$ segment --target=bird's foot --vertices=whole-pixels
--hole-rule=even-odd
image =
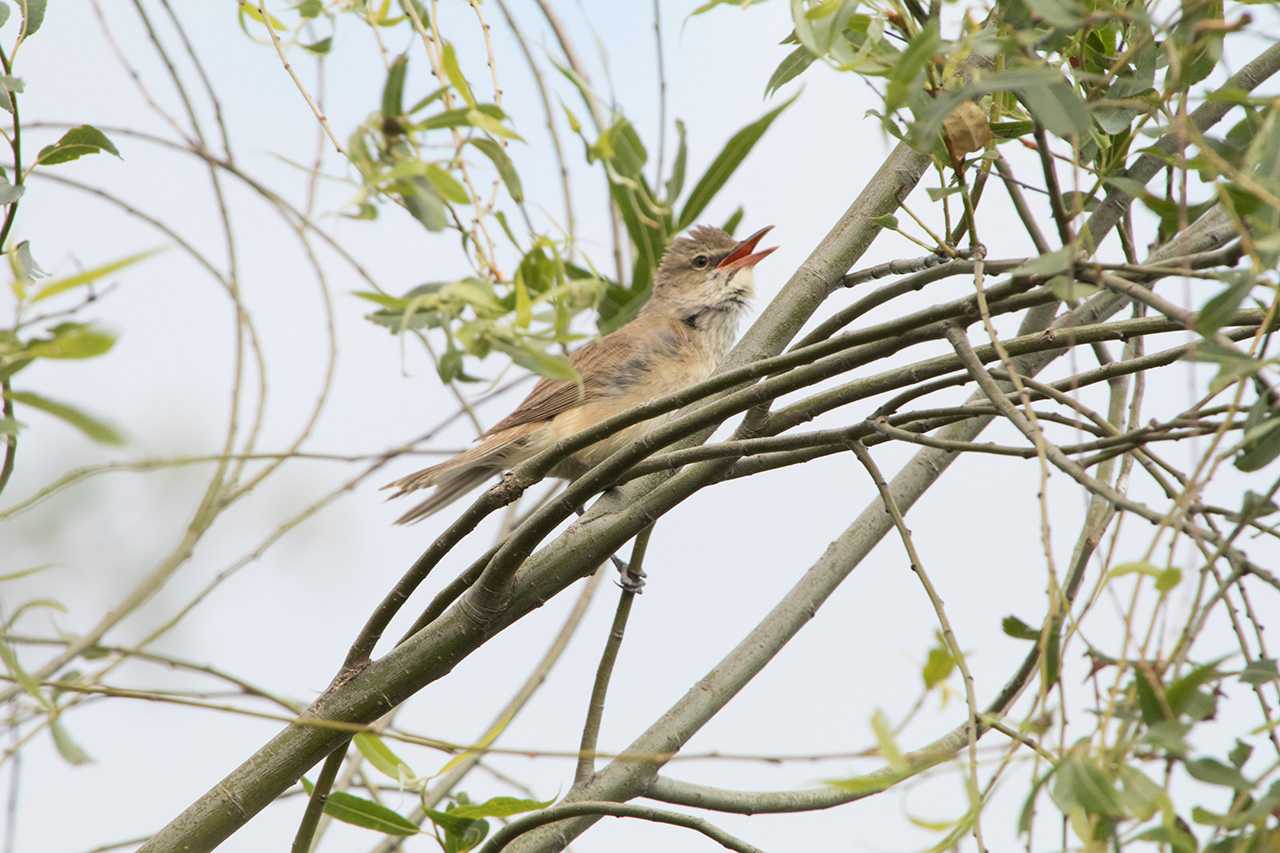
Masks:
[[[636,594],[642,593],[647,576],[643,570],[638,568],[633,569],[628,563],[613,555],[611,560],[619,572],[618,585],[625,592]]]

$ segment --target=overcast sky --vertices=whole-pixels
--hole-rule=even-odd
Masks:
[[[624,748],[741,638],[875,495],[853,457],[839,457],[710,488],[659,523],[648,558],[649,587],[636,602],[609,696],[601,748]],[[384,504],[376,488],[422,461],[402,458],[292,531],[219,588],[156,646],[172,654],[211,663],[304,701],[325,687],[370,608],[450,518],[448,512],[409,529],[389,525],[405,507]],[[895,539],[886,539],[778,658],[688,745],[689,751],[757,754],[847,752],[869,746],[875,709],[899,719],[917,698],[935,621]],[[225,426],[233,345],[231,308],[212,278],[180,250],[173,249],[119,276],[121,286],[87,314],[121,335],[107,358],[36,365],[21,375],[21,386],[72,401],[119,424],[130,440],[105,458],[130,460],[217,452]],[[95,763],[69,768],[43,735],[23,752],[17,850],[69,852],[154,831],[270,738],[278,724],[189,709],[121,700],[86,704],[63,721]],[[985,703],[1003,683],[1026,647],[999,630],[1008,613],[1038,625],[1046,603],[1034,464],[991,456],[961,459],[910,513],[924,563],[941,591]],[[77,485],[4,524],[1,572],[49,562],[54,568],[3,590],[6,611],[30,597],[56,597],[68,611],[24,616],[27,633],[84,631],[175,547],[210,472],[198,466],[145,473],[110,473]],[[804,89],[703,218],[717,224],[741,203],[746,231],[772,223],[781,249],[757,270],[760,303],[766,303],[864,185],[890,147],[869,110],[880,102],[859,79],[817,66],[802,78]],[[243,186],[228,182],[246,303],[259,327],[270,375],[262,450],[281,450],[303,424],[321,386],[327,349],[319,288],[287,227]],[[763,85],[789,48],[777,44],[790,28],[787,4],[776,0],[744,13],[732,9],[686,20],[695,2],[663,3],[670,116],[688,124],[690,174],[698,176],[730,133],[768,109]],[[365,285],[330,252],[322,253],[338,326],[338,367],[329,404],[306,449],[321,453],[374,453],[420,434],[455,408],[421,353],[361,318],[368,306],[349,294]],[[232,2],[175,4],[220,93],[241,168],[300,203],[316,141],[313,119],[270,47],[251,42],[238,28]],[[172,137],[118,64],[88,3],[51,3],[45,27],[19,53],[23,119],[127,127]],[[910,822],[955,819],[967,807],[959,773],[951,769],[913,790],[808,815],[715,818],[723,826],[766,850],[831,849],[886,851],[926,847],[939,836]],[[309,503],[356,473],[352,464],[298,459],[226,514],[159,595],[107,637],[118,644],[137,641]],[[571,606],[570,592],[514,626],[409,702],[398,720],[409,730],[455,741],[473,740],[528,673]],[[117,134],[123,161],[101,156],[58,168],[60,174],[104,188],[162,220],[222,266],[224,256],[207,174],[196,160]],[[50,273],[60,274],[172,241],[109,203],[36,179],[22,204],[16,232]],[[558,4],[599,89],[616,98],[653,148],[659,119],[649,3]],[[373,223],[336,218],[351,188],[326,181],[316,207],[333,233],[390,292],[468,272],[453,234],[431,235],[394,207]],[[618,591],[603,585],[567,655],[500,743],[549,751],[576,749],[590,684]],[[513,147],[532,207],[559,221],[562,201],[540,107],[508,29],[487,2],[506,107],[527,144]],[[341,20],[328,82],[328,116],[342,137],[376,107],[384,73],[367,31]],[[104,460],[103,450],[56,421],[30,412],[4,508],[71,469]],[[874,769],[876,762],[678,762],[667,769],[674,778],[753,788],[794,787]],[[573,847],[581,851],[701,850],[707,842],[683,830],[606,819]],[[103,2],[113,34],[157,101],[176,114],[180,105],[128,3]],[[568,138],[582,236],[599,264],[608,259],[600,177],[579,164],[578,142]],[[234,851],[282,850],[302,813],[299,799],[269,807],[223,846]],[[561,759],[494,758],[544,799],[567,791],[573,764]],[[453,3],[442,21],[477,89],[489,91],[474,19],[465,5]],[[1057,565],[1066,563],[1085,498],[1057,474],[1051,486]],[[1029,252],[1002,194],[991,191],[983,224],[991,258]],[[949,704],[932,695],[901,741],[914,748],[960,722],[964,708],[955,678]],[[1011,850],[1023,776],[1013,772],[983,821],[991,850]],[[1176,412],[1191,400],[1192,368],[1177,365],[1152,381],[1149,417]],[[141,688],[208,687],[160,667],[131,663],[112,682]],[[972,284],[959,278],[891,304],[864,323],[966,293]],[[489,542],[483,532],[443,564],[424,592],[435,592]],[[540,57],[555,49],[529,1],[512,4]],[[877,241],[858,266],[921,253],[892,234]],[[322,849],[361,851],[377,840],[366,832],[335,826]],[[407,745],[395,747],[419,774],[431,773],[446,757]],[[1215,624],[1196,653],[1202,660],[1234,649],[1224,625]],[[1130,520],[1117,559],[1138,558],[1150,532]],[[479,771],[461,787],[474,799],[512,791]],[[853,423],[875,409],[876,399],[820,419],[818,427]],[[1116,628],[1110,601],[1101,602],[1092,642],[1106,644]],[[432,441],[435,447],[460,447],[475,434],[462,422]],[[410,68],[410,99],[432,88],[417,53]],[[874,454],[890,475],[908,452],[887,447]],[[1217,501],[1234,507],[1241,481],[1225,477]],[[1085,671],[1076,645],[1065,678],[1074,688]],[[176,40],[155,3],[147,3],[167,44]],[[486,425],[501,417],[506,402],[480,410]],[[489,378],[505,367],[496,355],[478,367]],[[1011,429],[992,428],[987,438],[1018,443]],[[34,129],[32,150],[59,131]],[[407,812],[414,798],[392,795],[389,802]],[[330,151],[325,172],[345,174]],[[1185,464],[1191,447],[1168,450]],[[398,30],[388,48],[406,47]]]

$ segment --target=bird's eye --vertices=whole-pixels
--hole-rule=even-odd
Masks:
[[[699,254],[692,259],[692,266],[696,269],[703,269],[707,267],[709,263],[709,259],[707,255],[703,254]]]

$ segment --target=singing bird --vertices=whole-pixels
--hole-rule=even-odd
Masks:
[[[754,250],[771,225],[738,242],[720,228],[699,226],[672,242],[659,264],[650,298],[630,323],[575,350],[569,358],[581,382],[542,379],[518,407],[477,439],[477,445],[440,463],[388,484],[393,499],[430,486],[435,491],[399,518],[397,524],[414,523],[438,511],[489,478],[516,465],[555,443],[639,404],[691,386],[709,377],[734,343],[740,318],[753,294],[753,267],[777,248]],[[659,417],[628,427],[575,453],[551,471],[552,476],[573,479],[661,422]]]

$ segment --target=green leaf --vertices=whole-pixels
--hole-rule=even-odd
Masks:
[[[371,829],[390,835],[407,837],[422,832],[417,825],[390,809],[372,801],[343,792],[330,792],[325,804],[324,812],[340,821],[364,828]],[[309,795],[314,789],[314,785],[304,777],[300,782]]]
[[[67,277],[45,283],[34,295],[31,300],[32,303],[42,301],[80,286],[89,284],[114,272],[137,263],[158,253],[161,249],[151,249],[100,265]]]
[[[817,57],[806,48],[802,46],[795,49],[784,58],[774,71],[767,82],[765,92],[766,99],[787,83],[794,79],[806,70]]]
[[[1255,280],[1253,275],[1247,271],[1230,275],[1234,280],[1227,288],[1206,302],[1197,314],[1195,320],[1195,330],[1204,337],[1212,338],[1218,330],[1230,320],[1254,286]]]
[[[880,228],[894,230],[898,229],[899,223],[897,217],[891,214],[883,214],[871,218],[871,223]]]
[[[475,847],[485,838],[489,830],[489,825],[486,820],[456,817],[453,809],[444,812],[428,809],[423,811],[444,833],[445,837],[443,845],[444,853],[462,853]]]
[[[922,672],[922,676],[927,690],[931,690],[946,680],[957,665],[955,659],[940,638],[938,644],[929,650]]]
[[[36,699],[41,706],[47,709],[51,708],[50,702],[41,691],[40,685],[22,666],[11,646],[0,635],[0,659],[4,664],[10,676],[23,690]]]
[[[682,209],[677,221],[677,230],[682,230],[691,224],[703,211],[745,159],[776,118],[796,100],[794,96],[733,135],[694,186]]]
[[[403,114],[403,97],[408,58],[408,54],[399,54],[391,64],[388,71],[381,98],[381,113],[386,118],[393,118]]]
[[[1148,820],[1161,808],[1169,803],[1168,796],[1164,790],[1139,770],[1129,765],[1120,765],[1117,769],[1117,777],[1120,783],[1120,799],[1127,813],[1140,821]]]
[[[50,329],[51,337],[33,340],[24,347],[22,354],[28,358],[71,359],[89,358],[104,354],[112,348],[116,340],[115,335],[82,323],[60,323]]]
[[[1088,297],[1099,291],[1100,287],[1086,282],[1082,282],[1069,275],[1056,275],[1048,279],[1046,285],[1057,298],[1063,301],[1077,301]]]
[[[470,202],[470,198],[464,186],[455,178],[441,167],[435,164],[426,164],[426,176],[438,194],[445,199],[456,204],[466,204]]]
[[[582,380],[568,358],[548,354],[531,346],[521,346],[496,340],[493,343],[494,348],[506,353],[516,364],[547,378],[570,382],[578,382]]]
[[[84,765],[93,762],[90,757],[70,736],[55,713],[50,719],[49,723],[51,735],[59,755],[69,764],[76,766]]]
[[[515,300],[515,323],[518,328],[528,328],[532,320],[532,301],[526,284],[522,266],[517,271],[514,278]]]
[[[735,233],[737,228],[740,224],[745,214],[744,208],[739,205],[734,211],[725,221],[721,226],[724,231],[732,237]]]
[[[1180,584],[1182,577],[1182,572],[1179,568],[1171,567],[1160,572],[1156,577],[1155,582],[1155,586],[1158,592],[1165,594],[1171,591]]]
[[[1088,814],[1111,818],[1124,817],[1125,810],[1119,794],[1114,785],[1099,765],[1089,756],[1079,753],[1072,753],[1059,764],[1050,796],[1064,813],[1070,812],[1073,806],[1079,806]]]
[[[331,36],[309,44],[305,43],[299,43],[302,48],[316,55],[328,55],[331,51],[333,39]]]
[[[882,711],[878,709],[871,716],[871,726],[877,742],[880,753],[886,760],[892,769],[898,772],[904,772],[910,768],[898,744],[892,729]]]
[[[1194,778],[1207,784],[1229,787],[1238,790],[1248,790],[1253,786],[1237,768],[1231,766],[1209,757],[1204,757],[1196,759],[1185,761],[1184,766],[1189,774]]]
[[[419,177],[411,177],[396,183],[396,190],[411,215],[416,219],[429,231],[437,232],[443,230],[449,222],[442,200],[434,189],[432,183],[425,178]]]
[[[1226,658],[1221,658],[1197,667],[1191,672],[1169,685],[1166,691],[1166,697],[1170,708],[1176,714],[1180,714],[1187,710],[1192,695],[1202,686],[1222,677],[1222,673],[1218,671],[1217,666]]]
[[[1280,678],[1280,673],[1277,672],[1277,661],[1273,658],[1259,658],[1248,662],[1245,668],[1239,675],[1239,680],[1245,683],[1253,685],[1259,685],[1271,682]]]
[[[1245,423],[1245,434],[1241,441],[1241,452],[1236,458],[1233,463],[1237,469],[1247,472],[1260,470],[1280,455],[1280,416],[1272,416],[1265,395],[1259,398],[1251,409]],[[1227,366],[1223,365],[1222,371],[1227,370]]]
[[[471,124],[495,136],[523,142],[523,137],[501,123],[502,122],[483,110],[484,104],[480,108],[468,110],[467,117]]]
[[[1237,739],[1232,749],[1228,754],[1228,759],[1232,765],[1239,769],[1243,767],[1251,756],[1253,752],[1253,746],[1241,740]]]
[[[91,125],[81,125],[67,131],[58,141],[41,149],[37,156],[37,163],[44,165],[53,165],[73,161],[87,155],[104,152],[120,157],[119,151],[104,133]]]
[[[1031,641],[1038,641],[1040,637],[1040,631],[1030,626],[1014,615],[1008,615],[1001,622],[1002,631],[1007,635],[1014,638]]]
[[[12,436],[17,434],[25,425],[13,418],[9,417],[0,417],[0,436]]]
[[[518,203],[524,201],[524,196],[521,181],[512,161],[500,144],[486,138],[472,137],[467,141],[477,148],[489,158],[497,170],[512,199]]]
[[[1164,686],[1155,681],[1155,674],[1146,667],[1139,664],[1134,670],[1135,678],[1135,690],[1141,715],[1144,723],[1151,726],[1169,718],[1168,713],[1159,698]]]
[[[446,76],[449,82],[464,100],[470,108],[476,108],[476,100],[468,83],[463,75],[459,66],[455,49],[452,43],[445,41],[443,53],[443,65]]]
[[[21,33],[23,38],[29,37],[35,33],[42,25],[46,10],[47,0],[18,0],[19,7],[22,11],[22,22]]]
[[[1030,260],[1012,271],[1010,276],[1034,276],[1049,277],[1071,270],[1073,263],[1072,246],[1065,246],[1060,249],[1046,253]]]
[[[931,61],[940,44],[939,28],[936,20],[932,19],[911,41],[894,67],[888,82],[884,102],[884,111],[886,119],[896,110],[907,103],[909,96],[915,92],[918,81],[923,74],[927,63]]]
[[[478,804],[459,805],[449,810],[448,814],[458,818],[471,819],[491,817],[502,818],[546,808],[555,802],[555,798],[545,801],[541,801],[504,796],[498,796]]]
[[[678,139],[676,154],[672,164],[671,174],[665,184],[667,204],[673,205],[683,189],[687,165],[687,150],[686,127],[682,120],[677,119],[675,123]]]
[[[1029,10],[1038,18],[1057,27],[1069,28],[1078,25],[1081,20],[1080,10],[1075,5],[1064,0],[1024,0]]]
[[[15,185],[11,183],[4,177],[0,175],[0,205],[7,205],[12,203],[21,198],[25,191],[25,185]]]
[[[469,108],[464,107],[446,110],[415,123],[412,128],[419,131],[427,131],[435,129],[446,129],[467,126],[471,124],[469,116],[473,111]]]
[[[358,750],[373,767],[394,780],[399,781],[406,777],[414,777],[411,768],[390,749],[382,739],[372,732],[359,732],[353,738],[354,744]]]
[[[11,391],[8,396],[14,401],[44,412],[60,419],[79,430],[93,440],[101,443],[115,445],[123,444],[125,440],[123,436],[115,427],[80,410],[69,404],[53,400],[32,392]]]
[[[1034,117],[1050,132],[1062,137],[1075,136],[1086,139],[1090,129],[1090,120],[1087,105],[1073,86],[1061,81],[1047,86],[1031,86],[1016,90]]]

